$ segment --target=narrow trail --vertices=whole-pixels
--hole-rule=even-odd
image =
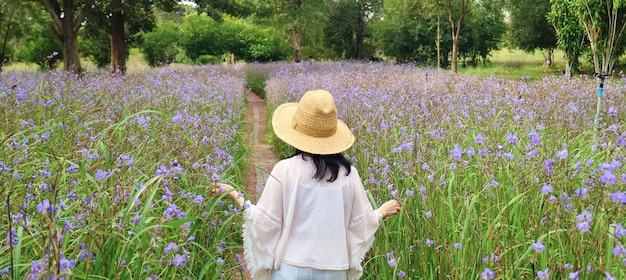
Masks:
[[[266,110],[265,101],[249,90],[247,91],[248,109],[247,119],[249,126],[248,128],[251,135],[250,139],[252,148],[252,155],[247,159],[248,163],[246,191],[249,196],[252,203],[256,203],[265,185],[265,183],[271,170],[278,160],[267,144],[263,143],[264,136],[266,133]]]
[[[247,94],[247,115],[246,130],[251,137],[248,139],[252,149],[250,156],[246,159],[248,168],[246,171],[246,193],[249,199],[253,204],[258,201],[270,172],[278,160],[267,144],[263,143],[264,136],[266,133],[266,110],[265,101],[248,89]],[[252,279],[247,268],[244,274],[235,276],[233,280],[245,280]],[[239,253],[243,256],[243,250]]]

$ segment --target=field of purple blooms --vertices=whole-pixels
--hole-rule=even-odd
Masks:
[[[606,81],[599,126],[594,128],[598,81],[590,77],[549,77],[539,81],[513,81],[495,77],[485,79],[402,65],[348,63],[250,64],[243,70],[268,72],[266,87],[268,112],[283,102],[296,102],[305,91],[322,87],[334,94],[341,119],[351,127],[358,140],[347,155],[358,168],[374,204],[395,197],[404,205],[401,214],[384,221],[374,246],[364,261],[365,279],[626,279],[626,176],[625,77],[615,76]],[[18,72],[0,73],[0,197],[3,203],[0,218],[0,279],[241,279],[241,214],[230,204],[207,195],[207,187],[214,179],[241,186],[247,152],[242,124],[245,116],[245,75],[241,68],[203,67],[160,68],[121,76],[89,71],[81,78],[61,72],[32,73]],[[274,138],[272,142],[283,156],[290,152]]]
[[[266,88],[268,112],[283,102],[297,102],[304,91],[321,87],[334,94],[341,119],[352,127],[357,140],[349,155],[361,174],[374,202],[379,203],[393,197],[403,202],[403,212],[384,222],[371,253],[365,261],[365,279],[626,279],[626,172],[625,164],[626,128],[626,96],[625,77],[613,77],[605,83],[599,126],[594,128],[598,80],[592,77],[548,77],[539,81],[512,81],[497,77],[482,79],[476,76],[457,75],[405,65],[342,63],[273,66]],[[284,154],[289,154],[282,145],[275,145]]]
[[[223,275],[241,274],[238,265],[225,266],[225,262],[237,263],[240,244],[239,215],[225,215],[237,211],[208,195],[208,186],[213,180],[232,181],[241,180],[242,166],[247,147],[242,145],[242,123],[245,116],[245,80],[242,72],[219,67],[174,67],[151,70],[120,76],[99,72],[88,72],[81,78],[62,72],[31,73],[21,72],[1,73],[0,78],[0,178],[2,205],[0,220],[0,279],[219,279]]]

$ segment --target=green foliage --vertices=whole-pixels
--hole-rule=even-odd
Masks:
[[[584,50],[588,45],[584,30],[574,12],[571,1],[552,0],[551,10],[547,15],[547,20],[553,25],[556,30],[557,43],[557,47],[564,52],[566,63],[566,72],[568,75],[578,70],[579,66],[579,58]]]
[[[548,21],[546,16],[551,10],[551,0],[529,0],[525,1],[510,1],[510,35],[509,39],[513,46],[528,51],[533,51],[536,49],[552,49],[556,47],[557,39],[553,25]]]
[[[461,29],[461,34],[463,34],[459,39],[460,58],[467,64],[473,66],[486,63],[491,52],[497,50],[500,42],[507,29],[504,20],[504,16],[501,10],[501,6],[497,5],[497,1],[483,1],[481,7],[474,10],[473,14],[467,17]]]
[[[339,54],[341,58],[348,59],[358,59],[371,58],[373,55],[373,48],[369,40],[372,35],[370,23],[374,13],[378,9],[381,4],[376,1],[335,1],[328,19],[328,23],[324,29],[326,41],[332,50]]]
[[[187,55],[190,59],[195,60],[204,55],[209,55],[220,56],[227,53],[233,53],[236,59],[247,61],[256,61],[263,62],[281,60],[285,59],[288,55],[289,47],[278,32],[271,28],[264,28],[257,25],[249,24],[242,20],[229,17],[225,17],[219,22],[212,19],[204,15],[191,14],[185,18],[184,22],[181,26],[180,46],[184,49]]]
[[[62,61],[61,48],[61,43],[57,36],[42,26],[32,29],[25,38],[17,58],[21,61],[34,63],[38,65],[43,69],[54,69]]]
[[[142,41],[140,50],[150,66],[160,66],[175,61],[177,55],[179,51],[177,46],[178,36],[180,29],[178,25],[172,22],[166,22],[159,24],[152,32],[142,33]]]
[[[221,37],[219,24],[214,20],[205,15],[195,14],[191,14],[185,17],[184,21],[180,27],[180,32],[179,45],[190,59],[195,60],[202,55],[209,54],[215,55],[223,53],[221,45],[222,45],[226,42],[220,41]]]
[[[427,20],[419,3],[414,1],[386,1],[384,7],[386,17],[382,20],[375,23],[373,27],[375,36],[379,42],[381,48],[385,55],[394,58],[399,62],[415,62],[419,64],[436,65],[437,58],[436,41],[437,36],[436,27],[432,28],[432,22]],[[443,56],[446,57],[450,50],[450,44],[444,42],[449,40],[449,36],[441,36],[445,41],[441,43]]]
[[[78,37],[78,45],[82,55],[95,63],[98,68],[106,68],[110,63],[111,55],[111,45],[108,37],[105,31],[102,29],[92,25],[86,25],[80,32],[81,36]]]

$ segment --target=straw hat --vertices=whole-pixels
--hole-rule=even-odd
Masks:
[[[313,154],[324,155],[335,154],[343,152],[352,146],[355,140],[354,136],[346,124],[337,119],[337,112],[334,100],[332,96],[328,91],[322,90],[313,90],[305,93],[302,97],[299,103],[285,103],[276,108],[272,117],[272,124],[275,134],[286,143],[301,151]]]

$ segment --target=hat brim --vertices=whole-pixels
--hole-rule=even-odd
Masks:
[[[298,107],[298,103],[285,103],[276,108],[272,116],[272,126],[275,133],[278,137],[286,143],[301,151],[313,154],[323,155],[338,154],[350,148],[353,144],[355,140],[354,136],[348,126],[340,120],[337,120],[337,129],[334,135],[327,137],[316,137],[307,135],[296,130],[292,126],[292,119]]]

